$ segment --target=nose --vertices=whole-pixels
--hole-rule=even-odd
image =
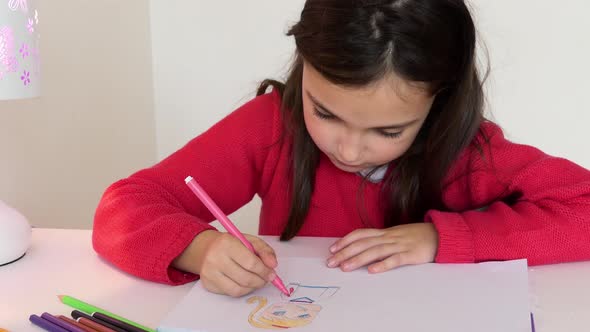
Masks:
[[[357,164],[361,160],[362,150],[362,138],[360,134],[350,132],[343,135],[340,140],[338,146],[338,153],[341,161],[348,164]]]

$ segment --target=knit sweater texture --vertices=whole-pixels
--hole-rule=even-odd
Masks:
[[[195,280],[199,276],[174,269],[171,264],[201,231],[215,228],[208,224],[215,219],[184,183],[186,176],[193,176],[227,215],[249,202],[257,194],[262,200],[259,224],[259,235],[279,235],[285,226],[291,202],[291,182],[290,167],[291,143],[285,134],[280,111],[281,96],[273,92],[255,98],[237,109],[215,125],[160,162],[112,184],[103,195],[95,215],[93,234],[93,245],[98,254],[124,271],[145,279],[168,284],[180,284]],[[533,147],[507,141],[498,125],[486,121],[481,128],[487,139],[480,134],[473,140],[486,141],[482,152],[471,145],[462,152],[448,172],[443,185],[444,210],[428,210],[422,221],[432,223],[440,235],[435,261],[439,263],[462,263],[527,258],[530,265],[555,263],[590,259],[590,171],[564,159],[550,156]],[[298,236],[341,237],[356,229],[369,227],[382,228],[384,215],[378,199],[383,182],[374,183],[367,181],[360,196],[362,176],[337,169],[326,156],[322,154],[316,172],[315,185],[308,214]]]

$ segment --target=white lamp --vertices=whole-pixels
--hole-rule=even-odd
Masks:
[[[5,0],[0,3],[0,100],[30,98],[40,96],[40,68],[39,45],[39,15],[35,1],[29,0]],[[21,213],[0,201],[0,266],[8,264],[17,260],[24,256],[31,243],[31,228],[27,220]]]

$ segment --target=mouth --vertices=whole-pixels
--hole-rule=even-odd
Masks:
[[[336,167],[344,171],[349,172],[357,172],[362,170],[366,168],[364,165],[353,165],[341,162],[337,159],[333,158],[331,160]]]

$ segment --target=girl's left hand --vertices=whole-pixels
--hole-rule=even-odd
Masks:
[[[391,227],[386,229],[359,229],[352,232],[335,242],[330,248],[332,255],[327,260],[328,267],[340,267],[342,271],[351,271],[367,265],[369,273],[380,273],[404,265],[409,265],[433,262],[436,255],[438,244],[438,233],[433,224],[429,223],[414,223]]]

